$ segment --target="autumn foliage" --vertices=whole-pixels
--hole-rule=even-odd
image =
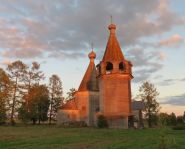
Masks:
[[[25,123],[33,121],[33,124],[48,120],[48,113],[50,113],[50,122],[55,118],[54,114],[55,114],[59,107],[60,103],[63,98],[62,83],[59,77],[55,73],[50,79],[48,85],[43,83],[45,80],[44,73],[40,69],[40,63],[34,62],[29,66],[19,60],[18,60],[11,63],[7,66],[6,71],[0,67],[0,124],[7,122],[10,122],[13,126],[18,119],[18,118]]]

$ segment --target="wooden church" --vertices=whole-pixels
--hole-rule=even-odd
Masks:
[[[116,36],[116,25],[111,23],[108,27],[110,32],[104,55],[101,61],[95,66],[94,60],[96,57],[95,51],[91,51],[88,56],[89,56],[90,61],[87,69],[79,87],[78,91],[74,93],[74,98],[69,100],[67,103],[62,106],[58,112],[57,120],[58,124],[66,123],[67,122],[84,121],[89,126],[96,126],[97,122],[98,115],[104,115],[107,120],[109,128],[128,128],[130,115],[131,117],[133,113],[131,107],[131,81],[133,77],[132,74],[132,63],[124,58],[124,54],[123,54]]]

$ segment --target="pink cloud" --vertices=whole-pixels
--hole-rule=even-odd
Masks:
[[[160,60],[165,60],[167,56],[164,52],[158,52],[158,56]]]
[[[42,56],[42,50],[38,50],[37,48],[37,50],[29,49],[18,49],[14,50],[6,50],[1,53],[3,55],[1,56],[12,58],[14,57],[19,58],[28,58],[33,57],[31,58],[35,57]]]
[[[159,46],[166,46],[170,47],[179,45],[183,43],[184,41],[183,37],[177,34],[174,35],[167,39],[162,40],[159,42]]]
[[[4,60],[0,62],[1,65],[8,65],[12,62],[8,59],[4,59]]]

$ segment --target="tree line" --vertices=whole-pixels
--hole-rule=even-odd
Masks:
[[[63,89],[62,82],[59,76],[55,74],[49,77],[48,84],[44,84],[45,77],[43,71],[40,70],[40,64],[37,62],[32,62],[31,66],[26,65],[26,64],[19,60],[18,60],[9,64],[6,69],[0,68],[0,125],[8,121],[13,125],[15,124],[15,118],[19,118],[21,120],[26,123],[31,121],[34,124],[39,123],[45,121],[49,119],[49,124],[53,120],[55,120],[57,111],[62,102],[64,104]],[[69,91],[67,95],[71,96]]]
[[[56,120],[57,111],[62,104],[67,100],[72,99],[75,91],[72,87],[67,94],[66,98],[63,97],[63,89],[62,82],[59,76],[55,74],[50,76],[47,84],[44,84],[45,77],[43,71],[40,70],[40,64],[37,62],[32,62],[31,66],[26,65],[26,64],[19,60],[18,60],[9,64],[6,69],[0,68],[0,125],[8,121],[13,125],[15,124],[15,117],[25,123],[31,122],[34,124],[43,122],[48,120],[51,125],[52,120]],[[160,123],[163,125],[175,125],[179,123],[185,123],[185,113],[181,116],[177,116],[172,112],[170,115],[166,113],[160,113],[160,106],[157,100],[159,93],[153,84],[147,81],[139,87],[139,93],[136,98],[141,100],[144,104],[143,115],[144,113],[144,118],[147,122],[149,127],[151,127]]]
[[[158,102],[157,103],[157,98],[159,94],[159,93],[154,85],[148,81],[145,81],[139,88],[139,93],[136,98],[142,100],[144,104],[143,115],[144,113],[144,118],[146,121],[148,125],[148,127],[159,126],[170,126],[183,125],[183,129],[185,126],[185,110],[184,113],[183,112],[181,116],[176,116],[173,112],[170,114],[160,112],[160,106]]]

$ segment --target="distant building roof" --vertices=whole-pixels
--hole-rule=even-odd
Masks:
[[[65,104],[60,107],[60,109],[65,110],[78,110],[75,102],[75,99],[71,99],[69,100],[65,103]]]
[[[143,110],[144,108],[145,107],[143,102],[141,101],[132,101],[132,102],[131,106],[132,110]]]

